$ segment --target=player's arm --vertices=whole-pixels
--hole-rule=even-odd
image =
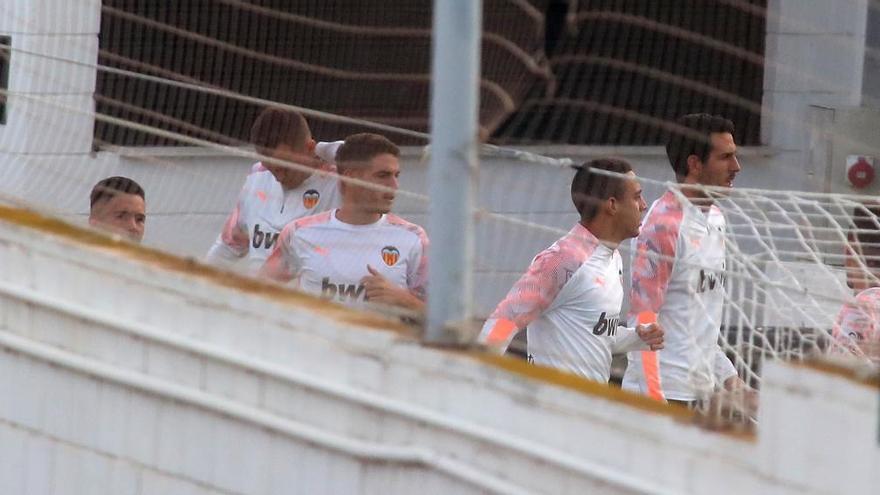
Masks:
[[[664,332],[662,326],[658,323],[652,323],[647,325],[639,325],[634,328],[619,326],[611,344],[612,354],[618,354],[633,351],[648,350],[655,351],[664,348]]]
[[[567,282],[573,272],[578,267],[567,266],[558,251],[544,251],[534,259],[526,273],[517,281],[484,324],[478,340],[493,350],[504,353],[516,334],[546,311]]]
[[[367,268],[369,274],[361,280],[366,292],[366,299],[370,302],[399,307],[420,313],[424,311],[425,307],[424,299],[408,288],[401,287],[396,285],[390,281],[368,263]]]
[[[258,276],[284,283],[288,282],[298,275],[301,267],[301,262],[294,244],[296,240],[294,235],[295,229],[295,223],[289,223],[281,232],[275,246],[267,259],[259,271]]]
[[[639,323],[639,315],[647,314],[658,315],[665,301],[668,286],[672,276],[679,241],[681,217],[673,211],[657,210],[650,213],[634,243],[634,254],[631,270],[631,283],[629,322],[634,327]],[[660,381],[660,362],[654,354],[644,350],[641,361],[642,368],[641,373],[644,377],[648,388],[647,392],[649,396],[659,400],[665,400]]]
[[[731,390],[747,386],[739,377],[733,364],[718,344],[713,357],[713,372],[719,383],[723,383],[725,390]]]
[[[231,264],[245,256],[248,252],[250,241],[246,225],[243,223],[242,208],[242,198],[245,192],[242,192],[233,210],[227,218],[222,229],[215,242],[209,250],[206,256],[207,261],[212,264],[223,265]]]
[[[632,266],[629,320],[634,328],[639,314],[645,312],[657,314],[663,306],[669,282],[673,271],[679,232],[678,222],[658,214],[645,224],[635,242],[635,254],[633,258]]]
[[[338,149],[345,141],[333,141],[331,142],[318,142],[315,147],[315,155],[324,162],[330,164],[335,164],[336,160],[336,153]]]

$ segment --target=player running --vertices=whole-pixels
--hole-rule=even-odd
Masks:
[[[381,135],[366,133],[348,136],[337,152],[337,167],[341,175],[373,183],[385,188],[380,190],[340,181],[342,203],[339,208],[295,221],[284,228],[275,248],[260,273],[282,283],[292,280],[304,291],[351,306],[362,306],[366,301],[423,312],[427,272],[427,255],[428,239],[423,229],[390,213],[395,196],[391,191],[398,189],[399,163],[399,148]]]
[[[634,322],[642,312],[653,313],[666,332],[665,348],[658,352],[630,352],[622,388],[640,392],[660,400],[677,401],[693,407],[711,395],[717,385],[722,384],[729,390],[747,390],[718,344],[722,312],[726,253],[724,237],[726,222],[719,208],[713,204],[712,193],[701,187],[730,188],[741,168],[737,159],[733,123],[726,119],[706,114],[694,114],[681,117],[675,122],[679,129],[670,139],[665,149],[685,199],[669,190],[651,205],[635,243],[629,321]]]
[[[499,352],[505,350],[517,332],[526,328],[528,352],[530,361],[568,371],[596,381],[609,382],[612,354],[640,348],[660,349],[663,345],[663,331],[658,325],[640,326],[636,329],[619,326],[620,312],[623,300],[622,263],[617,247],[621,241],[638,235],[641,214],[646,208],[641,188],[629,163],[615,159],[598,159],[578,167],[571,186],[571,198],[582,219],[568,233],[534,258],[528,270],[513,287],[486,322],[479,339]]]
[[[235,207],[225,222],[223,229],[207,255],[207,261],[220,265],[233,266],[240,260],[245,259],[244,271],[253,274],[260,268],[274,246],[283,227],[294,220],[336,207],[339,202],[337,179],[331,176],[323,176],[277,164],[263,162],[254,165],[244,184]],[[332,162],[339,143],[314,143],[307,122],[298,112],[269,107],[258,116],[251,130],[251,139],[259,153],[282,161],[295,163],[315,169],[333,170]]]

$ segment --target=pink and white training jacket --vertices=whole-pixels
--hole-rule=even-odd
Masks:
[[[336,218],[336,209],[313,216],[299,219],[283,229],[276,247],[267,260],[262,272],[274,280],[285,282],[293,280],[296,286],[306,292],[331,300],[353,306],[362,306],[365,302],[365,287],[360,281],[369,274],[367,264],[397,286],[408,289],[418,297],[424,299],[427,280],[427,262],[428,237],[421,227],[392,214],[385,214],[377,222],[367,225],[355,225],[344,223]]]
[[[726,260],[725,235],[726,221],[720,210],[714,205],[705,211],[668,191],[651,205],[634,245],[629,321],[635,323],[640,312],[653,312],[664,331],[664,349],[658,351],[630,352],[622,388],[665,399],[690,401],[704,398],[728,378],[736,374],[734,367],[722,351],[718,343],[723,306]],[[660,390],[648,389],[658,385]]]
[[[483,326],[480,336],[481,341],[498,350],[506,349],[517,332],[526,327],[528,351],[531,360],[535,363],[562,369],[595,381],[609,382],[612,354],[646,348],[633,328],[619,326],[620,312],[624,294],[622,283],[622,262],[619,252],[604,245],[583,225],[577,224],[567,234],[535,257],[526,273],[516,283]]]
[[[875,364],[880,364],[880,288],[875,287],[864,290],[858,294],[853,302],[845,304],[838,315],[833,332],[834,339],[845,348],[857,355],[863,355],[867,349],[868,356]]]
[[[225,222],[220,234],[206,256],[209,263],[220,265],[232,265],[244,259],[244,272],[254,275],[263,264],[274,246],[283,227],[294,220],[338,207],[341,201],[338,189],[338,180],[331,176],[312,175],[296,188],[285,190],[272,174],[259,162],[252,167],[233,210]],[[323,170],[334,171],[335,167],[331,163],[335,158],[335,151],[341,142],[319,143],[315,150],[320,152],[319,157],[326,161]]]

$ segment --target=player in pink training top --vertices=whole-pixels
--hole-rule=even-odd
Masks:
[[[853,219],[853,228],[848,236],[849,244],[846,249],[847,282],[857,293],[855,299],[843,306],[837,318],[833,332],[833,338],[844,348],[856,355],[867,357],[880,366],[880,297],[880,226],[877,221],[880,210],[880,205],[868,205],[855,208]]]
[[[426,284],[428,239],[423,229],[390,213],[398,186],[399,168],[399,148],[381,135],[365,133],[348,136],[337,152],[337,167],[341,175],[381,186],[382,190],[340,181],[342,203],[339,208],[298,220],[285,227],[275,248],[261,270],[261,274],[282,282],[293,280],[304,291],[348,305],[359,306],[367,302],[400,307],[417,312],[423,311]]]
[[[582,220],[567,234],[534,258],[528,270],[513,287],[486,322],[480,335],[481,342],[499,351],[506,349],[516,333],[525,328],[530,361],[568,371],[596,381],[609,382],[612,354],[637,349],[662,349],[663,330],[657,325],[640,326],[636,329],[619,326],[620,314],[624,294],[622,282],[622,263],[617,247],[620,242],[638,235],[641,215],[646,206],[641,194],[641,188],[628,162],[615,159],[600,159],[589,162],[578,168],[571,185],[571,198]]]
[[[717,386],[723,385],[728,390],[749,391],[749,401],[754,402],[754,396],[737,375],[736,370],[719,346],[726,262],[725,232],[726,220],[713,200],[713,195],[731,187],[741,168],[737,159],[733,123],[721,117],[704,114],[692,114],[680,117],[666,147],[668,158],[681,187],[681,196],[670,190],[653,203],[647,214],[640,233],[635,242],[629,320],[633,323],[641,312],[654,313],[666,332],[665,348],[657,353],[630,352],[622,387],[659,399],[694,406],[711,396]]]
[[[336,207],[339,201],[337,178],[330,176],[324,176],[278,164],[263,162],[254,165],[244,184],[236,204],[216,241],[207,254],[208,262],[220,265],[234,266],[243,259],[245,272],[255,273],[271,252],[282,228],[294,220]],[[337,146],[332,143],[315,143],[305,119],[298,112],[275,108],[267,108],[257,118],[251,130],[251,139],[259,153],[284,162],[291,162],[315,169],[333,170],[331,163]]]

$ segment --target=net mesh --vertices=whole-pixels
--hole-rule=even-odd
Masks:
[[[22,44],[14,35],[0,50],[12,71],[11,84],[0,92],[6,102],[7,125],[2,136],[4,199],[84,224],[88,192],[97,180],[114,174],[131,175],[147,188],[147,243],[186,256],[202,258],[223,228],[254,162],[270,160],[247,145],[249,130],[259,110],[271,105],[303,112],[317,140],[335,141],[355,132],[376,131],[403,145],[403,167],[393,211],[414,224],[427,225],[426,152],[429,86],[430,8],[428,2],[386,2],[382,9],[345,2],[214,1],[160,2],[109,0],[102,2],[99,45],[80,38],[68,40],[70,49],[91,52],[92,58]],[[797,132],[811,130],[804,120],[773,115],[761,107],[766,3],[761,1],[627,2],[541,2],[485,1],[480,120],[485,134],[504,146],[483,146],[476,209],[474,276],[476,315],[486,317],[538,253],[568,231],[577,220],[567,193],[573,173],[570,165],[607,151],[590,147],[571,160],[564,157],[571,148],[548,149],[546,157],[507,147],[519,143],[604,144],[659,144],[666,140],[672,119],[691,110],[724,113],[736,122],[739,144],[759,144],[762,128],[776,119]],[[815,352],[852,352],[833,332],[841,307],[855,301],[853,288],[876,282],[872,255],[847,257],[847,252],[869,252],[872,243],[857,243],[853,235],[880,226],[869,195],[828,193],[826,186],[798,191],[786,178],[767,188],[760,170],[749,185],[717,197],[716,204],[727,217],[727,266],[720,344],[747,382],[760,388],[762,363],[768,359],[800,359]],[[667,191],[681,194],[661,153],[642,150],[627,156],[634,162],[649,202]],[[81,70],[93,76],[92,86],[69,91]],[[773,164],[774,156],[744,156],[744,177],[750,176],[749,160]],[[39,80],[55,86],[36,91],[25,85]],[[629,242],[619,246],[626,264],[632,255]],[[863,212],[869,223],[855,224],[856,212]],[[301,163],[285,161],[287,168],[306,170]]]
[[[427,130],[430,74],[431,22],[430,2],[395,1],[381,6],[343,1],[288,2],[278,1],[160,1],[103,1],[99,62],[108,66],[129,69],[227,90],[234,93],[293,104],[338,115],[421,131]],[[231,144],[247,140],[249,126],[260,108],[247,102],[144,81],[135,81],[107,72],[99,74],[96,95],[99,112],[153,125],[163,121],[181,133],[217,139],[218,135]],[[539,8],[524,2],[485,1],[480,122],[488,136],[517,108],[527,90],[550,74],[540,60],[543,26]],[[169,142],[102,122],[94,128],[97,140],[118,145],[165,145]],[[318,118],[311,123],[317,135],[344,136],[364,129],[360,126]],[[393,136],[400,144],[425,144],[405,134]]]

